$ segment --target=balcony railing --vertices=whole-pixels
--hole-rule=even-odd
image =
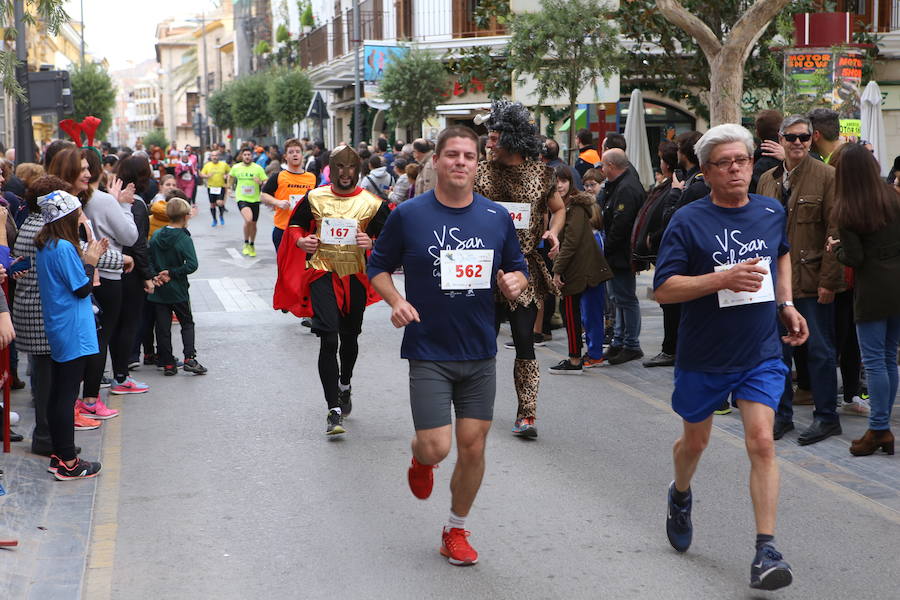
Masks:
[[[306,68],[327,62],[328,58],[328,25],[323,25],[316,29],[300,40],[300,55],[301,65]]]
[[[344,40],[343,19],[341,15],[339,15],[332,20],[332,34],[333,38],[332,42],[332,57],[338,57],[344,55]]]
[[[355,40],[353,34],[353,9],[348,10],[345,14],[339,15],[326,24],[319,27],[300,39],[300,62],[302,67],[307,68],[314,67],[341,56],[358,46],[362,40],[384,40],[384,24],[386,16],[382,8],[382,0],[367,0],[360,4],[360,40]]]
[[[893,0],[891,8],[891,21],[890,30],[895,31],[900,30],[900,0]]]

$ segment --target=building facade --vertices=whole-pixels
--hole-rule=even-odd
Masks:
[[[165,20],[158,25],[156,36],[157,87],[160,99],[160,121],[168,139],[180,148],[187,144],[198,146],[201,142],[200,137],[195,130],[194,123],[197,114],[206,116],[206,98],[235,77],[236,70],[234,16],[232,2],[225,2],[213,13],[200,15],[190,20]],[[213,128],[212,137],[217,141],[220,134]]]

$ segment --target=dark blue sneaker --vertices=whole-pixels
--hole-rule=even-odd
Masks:
[[[790,565],[784,561],[782,556],[771,544],[764,544],[758,549],[751,567],[751,576],[750,587],[770,591],[786,587],[792,583],[792,573]]]
[[[680,552],[684,552],[690,547],[692,539],[692,529],[691,516],[692,498],[690,494],[683,505],[679,505],[675,503],[672,496],[675,487],[674,480],[670,485],[667,496],[668,504],[668,508],[666,524],[666,531],[668,539],[673,548]]]

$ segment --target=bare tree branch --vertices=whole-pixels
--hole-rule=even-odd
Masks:
[[[699,18],[691,13],[677,0],[657,0],[657,7],[666,19],[692,36],[709,59],[713,57],[722,49],[722,44],[711,29]],[[776,0],[780,2],[785,2],[790,0]]]
[[[740,18],[729,33],[726,45],[739,48],[746,54],[748,48],[752,48],[763,33],[771,20],[780,13],[791,0],[757,0]]]

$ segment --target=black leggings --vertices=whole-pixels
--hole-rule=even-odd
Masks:
[[[80,357],[70,361],[60,362],[52,361],[50,376],[50,390],[47,406],[47,418],[54,451],[60,460],[68,461],[77,457],[74,441],[74,405],[85,368],[88,357]]]
[[[100,383],[105,367],[108,348],[111,340],[118,326],[122,309],[123,291],[122,281],[110,279],[101,278],[101,285],[93,288],[93,295],[101,310],[100,319],[101,328],[98,336],[99,350],[97,354],[86,357],[83,390],[83,397],[94,398],[99,396]]]
[[[861,356],[856,331],[853,306],[853,290],[848,290],[835,295],[835,322],[836,334],[835,338],[843,387],[843,398],[845,402],[850,402],[860,391],[860,370]]]
[[[680,304],[660,304],[663,314],[664,336],[661,349],[663,353],[674,356],[676,352],[678,328],[679,327],[681,311]]]
[[[123,381],[129,376],[128,365],[132,350],[134,341],[138,334],[142,319],[146,295],[143,289],[143,282],[137,274],[133,272],[124,275],[121,281],[122,285],[122,303],[118,322],[109,342],[109,352],[112,364],[114,378],[119,382]]]
[[[350,385],[353,371],[358,355],[358,333],[340,333],[328,332],[319,334],[320,340],[320,350],[318,358],[318,369],[326,401],[329,409],[339,407],[338,386],[338,381],[343,385]],[[338,361],[338,355],[340,359],[340,365]]]
[[[500,324],[505,316],[509,322],[516,353],[516,359],[529,360],[535,360],[533,329],[537,314],[537,306],[533,303],[525,307],[519,305],[513,310],[509,310],[508,305],[504,302],[495,305],[495,335],[499,333]]]

